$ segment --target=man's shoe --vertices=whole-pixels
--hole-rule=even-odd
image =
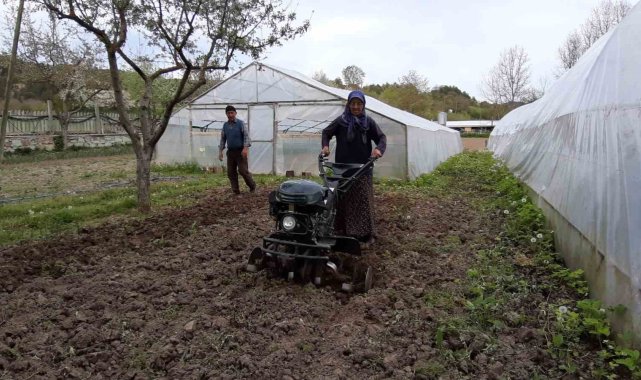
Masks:
[[[256,189],[256,186],[253,187],[248,190],[252,193],[254,193]]]
[[[235,195],[239,195],[240,193],[240,191],[238,190],[233,190],[233,194]]]

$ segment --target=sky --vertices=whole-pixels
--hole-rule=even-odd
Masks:
[[[342,69],[355,64],[365,72],[365,84],[393,83],[412,69],[429,80],[429,86],[453,85],[482,101],[481,81],[497,62],[502,51],[514,45],[521,45],[529,56],[532,85],[539,88],[545,84],[549,87],[555,80],[555,72],[560,65],[558,49],[572,31],[580,27],[601,0],[371,0],[292,0],[291,6],[300,18],[310,18],[311,26],[305,35],[268,51],[263,61],[270,64],[297,71],[310,77],[321,70],[331,79],[340,77]],[[634,6],[638,0],[630,0]]]
[[[310,77],[321,70],[331,79],[341,77],[342,69],[353,64],[365,71],[365,85],[397,82],[400,77],[413,70],[428,79],[430,86],[452,85],[483,101],[481,87],[483,79],[499,59],[501,52],[515,45],[523,47],[529,58],[532,85],[538,89],[548,88],[554,81],[560,65],[558,50],[569,34],[580,27],[603,0],[284,0],[302,19],[310,19],[312,25],[303,36],[268,50],[262,60],[270,64],[297,71]],[[239,57],[239,68],[251,62],[249,57]],[[5,5],[0,2],[0,12],[5,13]],[[627,0],[633,6],[640,0]]]

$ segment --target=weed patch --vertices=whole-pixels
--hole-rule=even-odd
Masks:
[[[8,164],[46,161],[78,158],[87,157],[99,157],[120,155],[127,154],[133,154],[133,149],[131,144],[120,144],[115,146],[93,148],[73,147],[73,149],[63,150],[61,145],[57,145],[55,149],[51,151],[38,149],[26,149],[10,153],[6,153],[4,157],[3,162]],[[58,136],[54,136],[54,142],[57,141]],[[62,144],[62,136],[59,137],[60,144]]]
[[[467,317],[454,323],[447,319],[440,319],[435,339],[435,346],[445,349],[445,344],[451,337],[460,338],[465,332],[475,334],[486,332],[497,335],[509,328],[533,328],[542,335],[549,355],[558,362],[556,376],[575,375],[586,365],[577,361],[592,360],[590,377],[596,378],[641,377],[641,365],[639,351],[616,344],[610,328],[609,315],[622,312],[622,307],[606,308],[598,301],[588,299],[588,286],[582,270],[569,270],[554,249],[553,231],[546,229],[544,216],[539,208],[531,202],[523,185],[512,175],[503,164],[494,160],[490,153],[466,152],[453,157],[438,167],[432,174],[417,179],[414,184],[419,188],[426,187],[437,193],[444,187],[452,194],[472,199],[470,203],[478,206],[479,210],[501,224],[501,230],[492,249],[481,249],[461,286],[463,291]],[[427,305],[453,311],[456,306],[454,302],[448,302],[442,294],[435,293],[423,298]],[[441,254],[448,254],[460,243],[453,240],[445,242],[439,249]],[[447,359],[447,349],[440,352]]]

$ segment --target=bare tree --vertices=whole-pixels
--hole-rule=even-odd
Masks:
[[[586,45],[590,46],[603,35],[622,20],[629,11],[631,7],[627,0],[604,0],[596,7],[592,11],[591,15],[584,24],[581,30],[584,42]]]
[[[538,80],[538,84],[530,87],[528,91],[525,95],[522,100],[526,103],[530,103],[535,101],[542,97],[546,92],[549,85],[548,77],[540,77]]]
[[[30,17],[34,10],[30,11],[24,19],[25,27],[21,48],[18,55],[25,62],[29,64],[22,74],[24,81],[37,81],[46,82],[52,89],[52,99],[56,116],[60,123],[62,134],[63,148],[68,148],[69,125],[73,116],[82,110],[85,105],[101,92],[109,90],[110,84],[107,77],[101,74],[96,65],[98,49],[79,38],[80,31],[68,25],[64,25],[55,17],[49,13],[47,17],[36,22]]]
[[[575,65],[578,60],[582,55],[584,53],[585,49],[581,35],[576,30],[567,37],[563,45],[558,50],[559,54],[562,64],[562,68],[565,70],[569,69]]]
[[[312,78],[328,86],[338,88],[345,88],[345,86],[341,78],[330,79],[327,75],[323,70],[319,70],[313,74]]]
[[[484,80],[481,89],[485,97],[490,101],[497,104],[512,103],[526,100],[530,92],[529,84],[530,78],[530,73],[528,65],[529,59],[527,54],[522,47],[516,45],[503,51],[500,56],[498,63],[492,68]]]
[[[574,66],[578,60],[596,41],[624,18],[631,8],[630,3],[626,0],[604,0],[595,7],[587,20],[576,30],[570,33],[562,45],[558,50],[562,68],[564,71]]]
[[[421,75],[415,70],[410,70],[407,74],[400,77],[399,81],[401,85],[407,85],[412,86],[420,93],[427,93],[429,90],[429,82],[427,78]]]
[[[298,36],[306,31],[309,24],[307,20],[296,27],[296,15],[288,11],[279,0],[262,1],[206,0],[182,1],[158,0],[152,2],[131,0],[91,0],[77,1],[51,0],[36,0],[61,19],[72,21],[94,36],[99,41],[106,56],[120,123],[131,139],[137,162],[138,209],[142,212],[147,212],[151,209],[150,188],[150,171],[154,148],[166,129],[175,106],[187,99],[206,83],[206,72],[217,70],[228,70],[233,58],[239,54],[246,54],[255,59],[260,57],[266,49]],[[137,103],[139,122],[135,125],[129,115],[124,97],[120,68],[122,64],[128,65],[144,81],[144,91]],[[179,80],[171,97],[165,103],[159,116],[152,105],[154,81],[168,75]],[[135,53],[136,49],[127,45],[133,34],[147,46],[147,58],[163,66],[153,71],[146,71]],[[197,80],[193,80],[194,72]]]
[[[312,79],[313,79],[324,84],[328,85],[332,82],[331,81],[327,75],[323,70],[318,70],[320,71],[317,71],[313,74]]]
[[[342,74],[344,85],[345,86],[350,89],[358,89],[362,88],[364,82],[365,72],[359,67],[355,65],[351,65],[346,67],[342,70]]]

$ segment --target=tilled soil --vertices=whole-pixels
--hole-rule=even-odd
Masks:
[[[165,378],[170,379],[235,378],[260,379],[350,379],[383,378],[403,379],[424,376],[432,366],[438,366],[437,323],[452,316],[425,301],[431,294],[447,292],[461,281],[479,249],[491,247],[498,232],[498,222],[472,208],[464,198],[433,199],[418,193],[405,192],[376,194],[378,242],[364,255],[376,267],[374,288],[365,294],[345,294],[328,287],[290,283],[264,274],[243,272],[248,253],[272,227],[267,205],[268,188],[234,197],[227,189],[214,189],[196,206],[159,213],[146,220],[114,223],[45,241],[0,249],[0,378],[31,379],[74,378],[111,379]],[[507,329],[493,346],[491,355],[482,353],[488,341],[474,335],[466,342],[445,342],[451,350],[464,349],[471,353],[465,361],[439,371],[442,378],[526,378],[546,363],[540,360],[542,343],[536,339],[522,339],[523,330]]]

